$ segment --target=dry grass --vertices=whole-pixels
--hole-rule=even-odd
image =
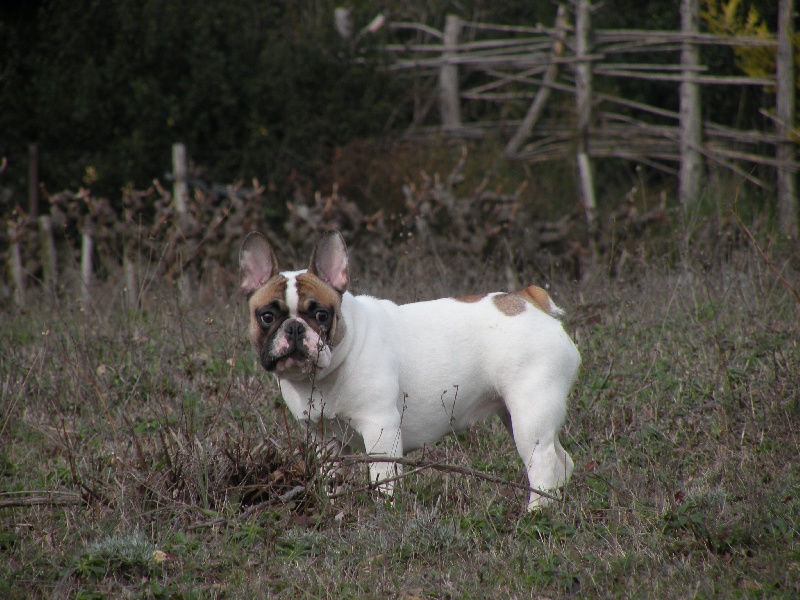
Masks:
[[[392,506],[367,491],[354,490],[332,501],[313,452],[277,397],[275,384],[258,368],[245,340],[244,305],[233,290],[198,289],[193,300],[182,300],[174,287],[154,282],[141,310],[129,311],[112,288],[98,289],[93,306],[84,312],[70,300],[39,296],[25,315],[5,313],[0,331],[0,589],[6,598],[154,597],[159,598],[320,597],[478,598],[489,597],[797,597],[800,593],[800,427],[800,306],[754,251],[743,246],[712,256],[686,251],[669,265],[631,252],[624,273],[610,279],[602,269],[580,282],[545,281],[533,266],[513,277],[549,284],[585,359],[562,439],[577,465],[563,502],[535,515],[524,514],[525,492],[478,478],[428,469],[406,478]],[[504,287],[509,275],[502,268],[438,261],[425,247],[400,262],[393,277],[359,283],[361,289],[406,300]],[[500,422],[492,420],[469,434],[448,439],[428,450],[424,458],[523,483],[521,464]],[[798,255],[787,254],[777,263],[788,282],[798,283]],[[354,256],[355,275],[381,271]]]

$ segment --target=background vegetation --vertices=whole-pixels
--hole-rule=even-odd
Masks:
[[[182,140],[203,178],[226,183],[255,177],[265,184],[279,206],[300,187],[308,193],[331,186],[331,161],[348,162],[354,140],[382,140],[368,152],[395,164],[395,169],[405,173],[404,153],[392,143],[409,124],[415,92],[412,80],[387,73],[379,47],[388,34],[386,30],[345,43],[334,31],[334,1],[300,2],[241,0],[225,4],[179,0],[79,0],[67,3],[45,0],[13,0],[0,7],[0,150],[9,162],[3,178],[2,210],[25,204],[28,144],[39,144],[41,181],[52,192],[86,185],[87,168],[93,191],[119,206],[123,186],[144,189],[170,169],[170,145]],[[447,12],[492,23],[552,24],[557,6],[549,0],[494,2],[479,0],[454,3],[444,0],[388,0],[378,3],[357,0],[349,3],[357,31],[381,11],[394,20],[418,20],[441,28]],[[758,109],[772,105],[761,97],[770,90],[722,89],[705,94],[704,115],[718,122],[743,127],[772,127]],[[618,0],[612,9],[602,6],[593,17],[596,27],[677,28],[679,16],[673,1],[651,0],[646,3]],[[665,108],[677,109],[677,87],[633,81],[623,84],[622,96],[641,101],[670,100]],[[384,203],[386,190],[371,188],[364,180],[370,171],[360,170],[352,184],[352,199],[360,203]],[[719,74],[737,72],[737,58],[730,49],[706,49],[704,59]],[[522,117],[527,105],[482,106],[470,117],[496,120],[501,109],[506,118]],[[754,6],[771,32],[776,30],[777,8],[771,0],[742,2],[742,11]],[[619,199],[600,181],[599,190],[613,205]],[[534,173],[548,174],[549,166],[539,166]],[[524,174],[523,164],[508,167]]]

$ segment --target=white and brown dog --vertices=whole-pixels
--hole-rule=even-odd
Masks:
[[[452,433],[464,430],[498,411],[513,437],[527,471],[530,487],[541,491],[557,489],[568,480],[574,463],[562,447],[557,436],[565,418],[567,398],[580,364],[580,354],[558,319],[562,312],[543,289],[533,286],[517,293],[496,293],[399,305],[387,300],[349,294],[348,252],[338,232],[327,232],[316,245],[307,271],[279,272],[275,254],[263,235],[253,232],[245,239],[240,254],[241,286],[249,302],[251,341],[263,367],[278,376],[283,398],[294,416],[341,448],[364,451],[372,455],[396,458]],[[370,479],[378,482],[394,477],[400,467],[394,462],[370,462]],[[527,508],[533,509],[547,498],[532,491]],[[391,494],[391,481],[380,487]]]

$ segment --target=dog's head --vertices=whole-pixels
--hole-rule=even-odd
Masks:
[[[241,287],[248,299],[251,342],[264,368],[288,378],[303,377],[317,369],[323,369],[330,365],[332,350],[344,336],[344,324],[341,318],[341,301],[349,282],[347,250],[341,234],[332,231],[325,234],[314,247],[308,271],[279,272],[277,261],[271,246],[262,234],[255,232],[249,234],[243,243],[240,253]]]

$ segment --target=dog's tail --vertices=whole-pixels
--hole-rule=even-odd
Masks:
[[[556,305],[552,300],[548,293],[543,289],[534,285],[532,285],[516,293],[521,296],[526,300],[544,312],[549,315],[560,319],[566,312]]]

